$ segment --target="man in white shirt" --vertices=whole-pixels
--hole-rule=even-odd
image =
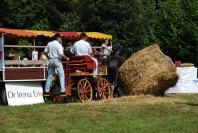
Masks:
[[[50,88],[53,77],[54,72],[55,74],[55,70],[56,70],[60,80],[60,90],[61,94],[65,94],[65,76],[62,63],[61,60],[62,58],[68,60],[68,59],[63,53],[62,41],[61,36],[60,34],[56,33],[54,36],[54,41],[49,42],[47,45],[47,46],[44,51],[45,55],[47,56],[49,60],[48,71],[48,76],[45,87],[45,95],[49,95]]]
[[[90,43],[86,41],[87,39],[87,35],[85,33],[81,33],[80,36],[81,39],[79,41],[75,42],[72,48],[71,48],[70,52],[76,56],[80,56],[87,55],[91,56],[93,60],[94,60],[96,64],[96,68],[94,72],[93,73],[93,74],[97,74],[98,72],[98,62],[96,58],[92,57],[93,56],[92,49]]]
[[[110,40],[107,40],[107,38],[103,44],[102,44],[100,52],[101,50],[102,54],[102,55],[105,60],[109,55],[110,57],[110,55],[112,51],[112,45],[110,44]]]

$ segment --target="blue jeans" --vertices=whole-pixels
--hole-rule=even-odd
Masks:
[[[61,92],[65,92],[65,76],[63,68],[63,66],[60,59],[49,59],[48,72],[48,76],[45,87],[45,92],[49,92],[50,90],[51,82],[52,84],[53,74],[55,73],[55,69],[56,70],[59,77],[60,83],[60,90]]]

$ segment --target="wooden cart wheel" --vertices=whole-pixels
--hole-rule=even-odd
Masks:
[[[46,104],[47,103],[64,103],[65,102],[65,98],[61,96],[56,95],[58,96],[45,96],[43,97]]]
[[[90,83],[87,79],[81,79],[78,83],[77,87],[78,91],[78,96],[81,102],[91,101],[93,96],[93,92],[92,87]]]
[[[53,101],[52,97],[50,96],[43,96],[44,102],[47,103],[52,103]]]
[[[111,88],[109,82],[104,78],[100,78],[97,82],[97,86],[99,98],[102,99],[107,99],[111,97]]]
[[[52,102],[55,103],[64,103],[64,97],[58,96],[53,96],[52,98]]]

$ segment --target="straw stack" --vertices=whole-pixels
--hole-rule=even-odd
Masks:
[[[148,94],[157,95],[163,95],[166,90],[170,87],[173,87],[177,83],[178,77],[175,66],[165,54],[163,54],[158,45],[155,44],[148,47],[136,53],[135,53],[128,59],[124,62],[120,69],[119,74],[118,80],[120,81],[122,87],[127,94],[132,95]]]

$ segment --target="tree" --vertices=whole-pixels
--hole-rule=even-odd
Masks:
[[[135,51],[139,50],[152,43],[156,43],[159,44],[163,51],[175,60],[181,60],[187,62],[194,60],[194,51],[198,41],[198,0],[131,0],[127,1],[119,0],[86,0],[82,1],[78,0],[20,0],[22,1],[14,0],[0,0],[0,27],[17,28],[26,29],[62,31],[92,31],[101,32],[113,35],[113,43],[114,49],[118,49],[121,46],[129,46]]]
[[[189,0],[185,1],[179,0],[171,1],[173,0],[168,0],[164,1],[160,1],[159,4],[159,9],[156,10],[156,16],[159,16],[154,20],[156,20],[154,24],[150,26],[149,27],[149,31],[147,36],[145,36],[146,43],[148,43],[152,42],[160,44],[161,47],[164,52],[170,56],[175,60],[181,60],[187,62],[191,61],[191,63],[194,59],[195,47],[197,43],[197,31],[198,33],[197,26],[197,20],[196,22],[197,16],[196,9],[198,9],[197,5],[197,1],[193,1]]]

